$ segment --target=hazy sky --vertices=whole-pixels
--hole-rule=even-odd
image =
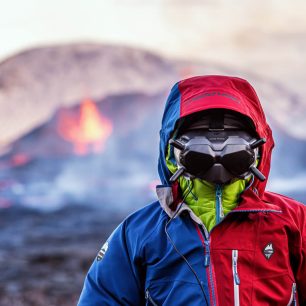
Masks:
[[[29,0],[25,1],[13,0],[8,1],[0,0],[0,60],[23,49],[52,44],[87,41],[126,44],[148,49],[174,57],[211,61],[226,65],[278,81],[283,80],[292,89],[304,95],[306,75],[306,56],[306,0],[300,0],[146,0]]]
[[[254,52],[265,52],[274,43],[275,35],[279,35],[278,39],[286,41],[285,52],[277,46],[273,50],[277,51],[276,57],[282,56],[287,57],[287,49],[294,49],[298,48],[291,37],[289,44],[286,35],[305,37],[306,27],[305,11],[306,7],[306,1],[278,0],[255,1],[247,0],[187,0],[51,0],[29,0],[25,1],[13,0],[8,1],[0,0],[1,5],[0,14],[0,59],[25,48],[29,48],[33,46],[64,42],[78,41],[82,40],[131,44],[177,56],[185,56],[205,59],[209,58],[224,61],[238,61],[243,65],[247,61],[254,61]],[[241,51],[249,54],[241,59]]]

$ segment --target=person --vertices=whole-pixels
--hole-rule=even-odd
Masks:
[[[256,93],[252,86],[244,79],[230,76],[208,75],[184,79],[174,85],[166,102],[160,133],[160,150],[158,169],[162,184],[156,187],[158,200],[142,208],[129,216],[117,227],[99,252],[87,274],[78,305],[279,305],[306,305],[306,207],[293,199],[265,190],[270,167],[271,153],[274,143],[271,131]]]

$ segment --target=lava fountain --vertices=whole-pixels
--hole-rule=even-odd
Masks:
[[[113,127],[112,122],[99,111],[97,106],[91,99],[86,99],[81,104],[77,115],[68,111],[62,111],[59,116],[58,125],[57,129],[60,135],[67,141],[71,142],[74,147],[74,153],[80,155],[85,155],[91,153],[99,153],[103,151],[105,142],[112,132]]]

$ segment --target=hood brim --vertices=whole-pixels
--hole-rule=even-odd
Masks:
[[[258,97],[253,87],[246,80],[236,77],[211,75],[209,76],[199,76],[190,78],[177,82],[172,88],[165,105],[160,132],[160,148],[158,164],[158,171],[162,185],[167,186],[171,186],[170,181],[171,173],[166,165],[167,144],[174,131],[178,126],[180,119],[197,112],[214,109],[225,109],[237,112],[249,118],[254,125],[258,136],[266,139],[266,143],[262,148],[262,154],[258,169],[264,174],[267,179],[262,183],[256,177],[253,184],[253,188],[260,196],[264,192],[269,174],[270,168],[272,150],[274,146],[274,142],[271,129],[268,124]]]

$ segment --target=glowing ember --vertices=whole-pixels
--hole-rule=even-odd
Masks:
[[[66,112],[62,112],[60,115],[58,129],[59,133],[64,139],[73,143],[74,147],[74,152],[77,154],[83,155],[90,152],[97,153],[103,151],[105,142],[112,132],[112,125],[111,121],[100,113],[96,105],[93,101],[87,99],[81,104],[78,116],[75,116]]]
[[[19,154],[15,154],[12,158],[10,162],[12,166],[17,166],[15,167],[21,166],[27,164],[30,160],[30,159],[26,154],[20,153]]]

